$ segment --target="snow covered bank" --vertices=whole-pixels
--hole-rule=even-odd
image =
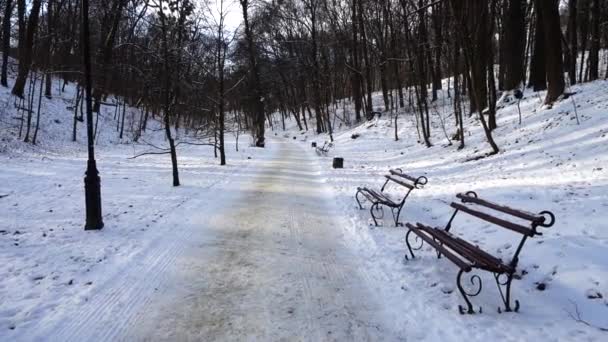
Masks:
[[[105,228],[98,232],[84,232],[84,203],[83,176],[86,166],[85,123],[78,123],[77,143],[70,140],[74,114],[70,108],[75,92],[73,85],[68,85],[65,92],[59,92],[59,82],[55,82],[53,89],[55,93],[52,100],[43,99],[38,146],[22,142],[18,137],[18,122],[15,118],[14,98],[9,95],[10,89],[0,88],[0,215],[0,340],[7,341],[32,336],[46,324],[56,324],[54,318],[80,314],[77,308],[95,298],[102,288],[107,288],[118,278],[130,277],[137,272],[163,272],[160,268],[151,266],[147,271],[139,264],[143,260],[151,260],[177,245],[172,243],[180,238],[180,218],[172,214],[194,198],[213,200],[213,187],[247,168],[256,151],[249,149],[247,138],[241,138],[240,152],[235,152],[235,138],[227,137],[228,166],[220,168],[209,146],[179,146],[178,157],[183,187],[171,187],[171,163],[168,155],[153,155],[132,159],[127,158],[151,148],[144,141],[160,146],[166,145],[159,123],[152,120],[138,145],[128,129],[123,140],[119,139],[112,107],[104,107],[99,122],[96,152],[101,179],[102,200]],[[128,107],[126,126],[137,123],[139,112]]]
[[[472,162],[468,160],[490,150],[485,142],[482,129],[473,117],[465,123],[466,149],[457,150],[457,142],[448,147],[437,116],[433,117],[433,147],[427,148],[418,143],[414,119],[407,113],[399,119],[399,141],[394,141],[394,124],[388,117],[335,133],[335,149],[329,155],[345,157],[345,170],[332,170],[330,158],[322,158],[325,177],[338,193],[338,198],[346,214],[353,217],[353,226],[346,227],[361,254],[369,256],[370,267],[378,267],[386,273],[389,290],[401,292],[388,294],[386,305],[395,307],[395,320],[407,331],[410,338],[428,340],[531,340],[535,339],[578,340],[601,340],[608,336],[598,328],[608,328],[608,232],[606,225],[608,212],[608,81],[599,81],[573,87],[580,126],[571,99],[559,102],[551,109],[541,109],[543,94],[530,93],[521,103],[523,123],[518,125],[518,108],[513,104],[497,112],[499,128],[493,133],[502,153]],[[556,214],[557,223],[525,246],[519,265],[522,278],[513,284],[514,297],[522,302],[521,314],[498,314],[499,296],[490,274],[483,274],[484,292],[474,300],[485,309],[483,316],[459,316],[457,306],[462,300],[455,288],[456,266],[444,260],[438,261],[427,246],[415,261],[404,262],[405,247],[403,228],[393,228],[391,219],[385,219],[383,228],[372,229],[368,210],[359,211],[354,198],[356,187],[363,184],[380,187],[387,169],[397,167],[414,176],[425,175],[429,180],[428,186],[411,194],[401,220],[445,226],[452,211],[449,205],[456,193],[473,190],[484,198],[534,212],[549,210]],[[509,257],[516,246],[516,235],[463,216],[455,221],[453,231],[496,255]],[[453,127],[453,117],[445,117],[448,127]],[[451,109],[438,106],[439,112],[448,113]],[[591,326],[575,320],[587,321]]]

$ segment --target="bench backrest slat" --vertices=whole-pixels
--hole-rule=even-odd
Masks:
[[[393,169],[389,171],[392,175],[404,178],[413,182],[417,182],[418,179],[416,178],[399,171],[400,170],[395,170]]]
[[[386,179],[396,183],[405,187],[411,190],[414,189],[414,185],[406,183],[406,182],[394,176],[390,175],[385,175]]]
[[[530,221],[536,224],[541,224],[545,221],[545,217],[533,214],[525,211],[519,210],[495,203],[471,196],[464,194],[457,194],[457,198],[461,199],[465,203],[472,203],[487,207],[522,219]]]
[[[535,232],[533,229],[511,222],[496,217],[480,211],[475,210],[467,206],[458,203],[452,202],[451,205],[452,208],[462,211],[486,221],[490,222],[503,227],[527,236],[534,236]]]

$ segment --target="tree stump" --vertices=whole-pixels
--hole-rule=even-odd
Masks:
[[[333,159],[333,168],[336,169],[342,169],[344,164],[344,159],[342,158],[337,157]]]

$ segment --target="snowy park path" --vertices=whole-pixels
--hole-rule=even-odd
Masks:
[[[271,158],[260,163],[254,174],[241,176],[228,183],[218,193],[224,208],[213,211],[201,210],[201,230],[195,234],[200,243],[178,260],[172,287],[168,288],[160,305],[151,305],[151,316],[143,317],[136,324],[136,337],[173,340],[241,340],[245,339],[274,340],[375,340],[386,334],[380,321],[382,308],[370,292],[366,275],[357,258],[349,252],[341,232],[340,221],[334,217],[332,198],[328,194],[310,155],[298,145],[288,142],[273,141],[270,147],[278,150]]]
[[[350,250],[348,234],[344,228],[348,221],[339,215],[328,187],[322,180],[316,156],[298,144],[287,140],[273,140],[267,149],[251,161],[252,165],[202,191],[165,216],[163,221],[171,225],[128,263],[112,270],[106,280],[90,298],[63,313],[48,317],[37,330],[35,338],[79,341],[122,340],[199,340],[204,341],[225,340],[395,340],[382,301],[377,299],[374,283],[378,277],[365,266],[366,262]]]
[[[314,340],[378,340],[381,336],[388,337],[382,324],[381,303],[374,301],[366,274],[356,256],[350,253],[340,227],[340,221],[334,217],[332,200],[309,153],[296,144],[285,141],[273,141],[270,148],[278,150],[270,159],[263,160],[253,174],[239,176],[215,190],[219,206],[210,211],[203,208],[193,213],[200,221],[200,227],[191,239],[199,242],[175,260],[171,284],[134,324],[133,338],[177,340]]]

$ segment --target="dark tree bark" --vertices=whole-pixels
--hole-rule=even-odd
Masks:
[[[393,72],[394,86],[398,91],[399,103],[399,108],[404,108],[405,106],[403,88],[403,84],[401,76],[400,67],[399,69],[400,63],[398,60],[398,43],[397,39],[398,33],[395,27],[393,17],[390,21],[391,39],[391,47],[393,59],[392,64],[393,68]]]
[[[225,93],[225,69],[226,51],[227,47],[224,41],[223,32],[224,28],[223,23],[224,18],[221,17],[217,30],[217,43],[216,60],[218,71],[218,104],[219,136],[218,134],[219,142],[220,165],[226,165],[225,142],[225,138],[224,134],[225,128],[225,99],[224,101]],[[219,14],[223,17],[223,12]]]
[[[547,83],[547,87],[548,91],[545,100],[545,104],[550,104],[563,94],[565,87],[563,68],[561,34],[555,34],[560,31],[559,0],[536,0],[540,5],[540,11],[542,14],[546,57]]]
[[[577,19],[579,23],[580,39],[580,50],[581,52],[578,81],[583,83],[585,80],[584,74],[585,58],[587,47],[589,35],[589,25],[590,11],[589,0],[580,0],[579,5],[579,10],[578,14],[579,16]]]
[[[357,23],[357,0],[352,0],[351,9],[352,7],[352,14],[351,18],[352,28],[352,62],[353,66],[352,77],[353,98],[355,106],[355,119],[357,123],[361,121],[362,99],[361,90],[362,78],[360,65],[359,50]]]
[[[478,20],[483,20],[484,23],[487,18],[487,4],[483,3],[483,8],[478,7],[479,3],[473,1],[465,3],[471,7],[463,7],[464,3],[459,0],[451,0],[450,3],[454,15],[459,22],[462,30],[455,30],[461,44],[464,55],[465,64],[467,71],[467,78],[471,88],[471,98],[477,103],[481,103],[481,98],[480,90],[485,87],[476,83],[482,78],[478,75],[474,75],[480,70],[472,66],[473,63],[477,63],[474,50],[478,49],[478,42],[471,39],[472,36],[471,19],[466,17],[474,15],[479,16]],[[479,119],[482,125],[487,140],[492,149],[491,154],[496,154],[500,151],[493,138],[491,129],[490,129],[482,112],[478,106]],[[473,25],[472,27],[479,29],[477,26]],[[474,38],[477,39],[478,32]],[[485,17],[483,12],[486,13]]]
[[[320,90],[321,92],[320,73],[320,67],[318,57],[318,48],[317,25],[317,5],[315,0],[310,0],[308,7],[310,11],[310,17],[311,21],[310,25],[311,39],[311,49],[313,85],[312,89],[313,93],[317,128],[317,134],[323,133],[323,121],[322,104]]]
[[[488,106],[487,71],[489,58],[488,54],[491,47],[489,29],[488,27],[489,17],[488,9],[489,5],[486,1],[469,1],[468,15],[469,25],[473,29],[470,31],[473,37],[472,56],[472,62],[469,66],[473,69],[470,76],[475,79],[471,83],[472,90],[478,95],[471,98],[471,113],[478,111],[482,111]]]
[[[163,10],[163,2],[160,0],[159,15],[161,22],[161,27],[162,33],[161,38],[161,42],[163,54],[163,76],[164,82],[163,87],[164,109],[164,126],[165,134],[170,146],[170,153],[172,164],[173,186],[180,186],[177,156],[175,141],[172,135],[170,118],[171,116],[171,73],[169,60],[170,56],[168,42],[168,38],[167,19]]]
[[[371,63],[369,55],[368,43],[365,26],[364,13],[363,0],[358,0],[358,5],[359,9],[358,13],[359,21],[359,26],[361,34],[362,40],[363,55],[365,64],[365,84],[367,93],[366,104],[366,110],[371,113],[373,110],[372,95],[373,91],[371,71]]]
[[[535,0],[534,4],[535,16],[535,22],[534,45],[530,68],[530,72],[528,86],[533,88],[536,91],[544,90],[547,86],[546,79],[546,67],[545,60],[546,62],[545,39],[543,13],[538,1]]]
[[[505,42],[504,57],[505,69],[504,90],[511,90],[519,88],[524,78],[524,57],[526,41],[524,10],[525,3],[524,0],[508,0],[507,15],[505,19],[505,27],[504,36]]]
[[[249,58],[252,91],[254,112],[254,129],[255,143],[256,147],[265,147],[265,139],[264,135],[265,131],[265,113],[264,104],[262,100],[263,96],[262,90],[260,84],[259,68],[257,62],[256,51],[253,34],[249,21],[248,12],[249,0],[240,0],[243,14],[245,33],[247,42],[247,46]]]
[[[53,10],[54,4],[54,0],[48,0],[47,9],[47,36],[45,44],[46,44],[46,62],[45,68],[48,73],[51,69],[51,65],[53,60],[52,56],[53,42],[53,37],[54,33],[53,28],[53,23],[54,15]],[[45,95],[49,100],[52,96],[52,77],[48,76],[50,77],[45,77]]]
[[[567,30],[568,54],[567,52],[568,59],[566,63],[567,68],[570,81],[571,84],[575,84],[577,80],[576,79],[576,66],[578,53],[577,32],[577,0],[569,0],[568,5],[568,19]]]
[[[8,87],[7,77],[8,69],[8,61],[10,49],[11,25],[11,21],[13,6],[12,0],[6,0],[3,21],[3,57],[1,73],[0,80],[0,84],[5,87]]]
[[[442,7],[443,4],[437,4],[433,9],[433,13],[431,17],[433,23],[435,43],[434,50],[434,55],[432,75],[432,79],[433,101],[437,100],[437,92],[442,89],[442,71],[441,67],[442,59],[443,35],[443,19],[444,19]]]
[[[112,4],[111,14],[112,18],[110,24],[110,29],[106,36],[103,38],[99,53],[99,58],[98,63],[100,66],[99,81],[93,92],[94,104],[94,111],[99,113],[101,103],[103,95],[107,92],[108,82],[109,66],[112,60],[114,44],[122,15],[122,10],[126,0],[115,0]]]
[[[589,72],[588,73],[588,80],[591,81],[597,80],[599,77],[599,61],[600,39],[600,29],[601,13],[602,15],[600,0],[591,0],[591,12],[592,16],[591,20],[590,47],[588,63]]]

